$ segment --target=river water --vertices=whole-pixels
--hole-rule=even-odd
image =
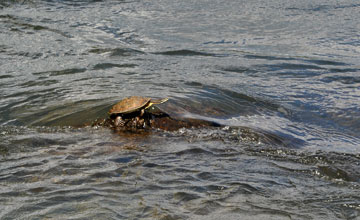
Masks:
[[[356,0],[248,1],[202,0],[198,1],[56,0],[1,0],[0,8],[0,219],[354,219],[360,219],[360,4]],[[225,126],[184,129],[169,132],[165,131],[115,133],[108,128],[87,126],[97,119],[105,118],[110,107],[123,97],[138,95],[160,98],[168,97],[169,101],[161,105],[162,110],[187,118],[203,119],[219,123]]]

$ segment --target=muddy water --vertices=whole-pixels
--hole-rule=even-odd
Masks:
[[[15,1],[8,0],[0,2],[0,219],[270,219],[358,219],[360,215],[360,111],[359,20],[360,5],[355,1],[240,1],[154,2],[132,1],[41,1],[35,0]],[[129,95],[140,95],[158,98],[169,97],[169,101],[158,107],[175,117],[212,121],[224,126],[181,129],[171,132],[159,130],[148,132],[115,132],[105,127],[86,126],[98,119],[105,118],[110,107],[119,100]]]

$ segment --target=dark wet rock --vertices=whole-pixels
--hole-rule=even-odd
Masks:
[[[178,130],[182,128],[189,128],[212,127],[220,127],[224,126],[218,123],[199,119],[185,118],[173,117],[157,108],[153,107],[152,106],[151,110],[147,111],[141,116],[141,112],[135,112],[128,114],[110,115],[110,117],[106,119],[101,119],[94,122],[92,126],[103,126],[108,127],[117,131],[135,131],[155,129],[160,129],[166,131],[173,131]]]

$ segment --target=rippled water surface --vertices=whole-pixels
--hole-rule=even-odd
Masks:
[[[360,22],[360,3],[354,0],[254,1],[170,1],[20,0],[2,0],[0,7],[0,219],[360,219]],[[190,128],[173,131],[154,130],[149,132],[113,132],[110,128],[89,126],[94,120],[105,118],[110,107],[123,98],[132,95],[139,95],[159,98],[168,97],[169,101],[158,107],[172,116],[205,120],[220,123],[221,127]]]

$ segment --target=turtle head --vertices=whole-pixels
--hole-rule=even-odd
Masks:
[[[150,107],[154,104],[161,104],[169,100],[169,98],[165,98],[161,99],[151,99],[147,106],[144,108],[146,109]]]

